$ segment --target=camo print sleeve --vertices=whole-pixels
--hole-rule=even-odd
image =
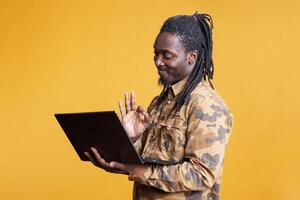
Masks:
[[[187,122],[187,127],[185,132],[186,138],[184,153],[184,163],[173,165],[152,165],[144,172],[140,174],[135,174],[136,181],[146,185],[158,188],[166,192],[202,191],[206,191],[209,187],[211,191],[215,190],[216,194],[220,183],[220,178],[222,171],[225,148],[229,138],[232,125],[232,116],[226,106],[214,96],[204,96],[206,97],[200,96],[194,96],[186,112]]]

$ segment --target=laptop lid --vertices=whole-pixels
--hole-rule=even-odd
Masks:
[[[67,137],[76,151],[81,160],[88,161],[88,158],[84,154],[85,151],[89,151],[91,147],[95,147],[104,159],[108,162],[115,161],[126,164],[142,164],[143,162],[136,151],[133,144],[128,136],[125,131],[117,115],[114,111],[107,111],[103,112],[95,112],[73,113],[65,113],[55,114],[55,116]]]

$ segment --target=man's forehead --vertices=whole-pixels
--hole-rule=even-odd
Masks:
[[[165,49],[178,49],[181,45],[181,44],[178,37],[175,35],[171,33],[167,32],[163,32],[163,33],[158,34],[154,43],[153,48],[158,50]]]

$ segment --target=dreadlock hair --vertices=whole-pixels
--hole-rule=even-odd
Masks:
[[[175,110],[178,111],[184,104],[188,98],[190,94],[203,79],[208,80],[211,87],[214,88],[211,82],[213,78],[214,70],[212,55],[212,36],[213,22],[211,16],[207,14],[198,14],[197,12],[193,15],[179,15],[171,17],[166,20],[161,28],[159,33],[165,32],[169,32],[177,36],[179,40],[185,49],[186,53],[195,50],[199,52],[195,65],[191,73],[183,90],[180,94],[175,105]],[[165,86],[158,98],[158,105],[166,98],[167,94],[167,86]]]

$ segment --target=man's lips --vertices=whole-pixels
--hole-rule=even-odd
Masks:
[[[165,70],[159,70],[158,68],[158,74],[161,76],[163,76],[167,74],[167,71]]]
[[[164,65],[159,65],[158,67],[157,65],[157,70],[160,71],[166,71],[167,69],[168,68]]]

